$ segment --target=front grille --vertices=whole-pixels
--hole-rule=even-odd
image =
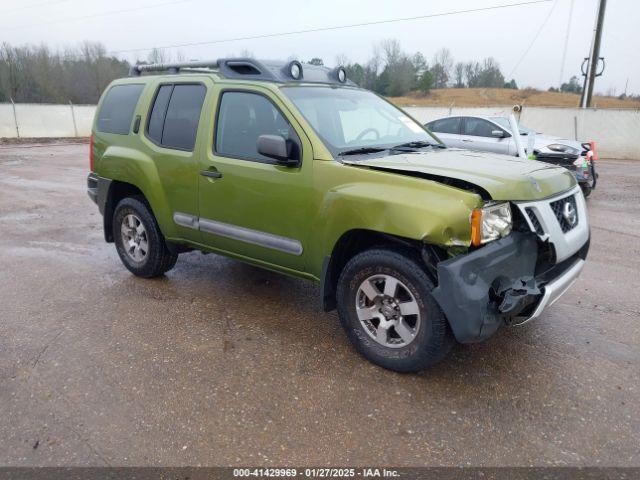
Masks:
[[[554,214],[558,221],[563,232],[565,233],[571,230],[577,226],[579,222],[576,200],[574,195],[549,203]]]
[[[533,226],[536,233],[537,234],[541,236],[544,235],[544,231],[535,213],[532,208],[527,207],[525,210]]]

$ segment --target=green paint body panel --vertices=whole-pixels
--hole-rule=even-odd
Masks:
[[[574,176],[569,172],[543,163],[453,149],[431,149],[421,153],[396,155],[346,164],[337,161],[294,105],[280,90],[285,84],[261,81],[227,80],[212,73],[146,76],[116,80],[112,85],[145,84],[133,116],[141,116],[139,133],[126,135],[102,133],[93,128],[95,173],[103,177],[135,186],[144,194],[166,239],[199,249],[220,253],[284,273],[314,280],[321,279],[324,258],[330,255],[339,239],[354,229],[375,231],[445,247],[470,246],[470,212],[484,203],[478,194],[429,179],[403,174],[410,173],[461,179],[485,189],[495,200],[529,200],[551,196],[575,186]],[[220,95],[226,89],[254,91],[268,97],[281,111],[294,128],[302,143],[302,163],[295,168],[224,157],[214,154],[213,143],[217,108]],[[202,83],[207,89],[193,152],[165,148],[156,144],[145,135],[151,105],[158,87],[164,83]],[[177,212],[296,240],[302,244],[302,254],[296,255],[178,225],[172,217]],[[201,171],[214,168],[223,176],[216,179],[200,175]]]

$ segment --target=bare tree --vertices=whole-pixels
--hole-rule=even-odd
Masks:
[[[433,61],[433,65],[431,69],[434,79],[434,88],[445,88],[449,80],[450,73],[453,65],[453,58],[449,50],[445,48],[441,48],[434,56]]]
[[[348,65],[350,63],[347,56],[344,54],[337,54],[335,58],[335,65],[338,66]]]
[[[5,42],[0,48],[0,99],[12,99],[17,102],[45,102],[65,103],[69,101],[76,103],[95,103],[104,89],[113,79],[125,75],[128,68],[128,63],[106,55],[106,49],[101,43],[85,42],[75,49],[67,48],[61,52],[51,50],[45,46],[12,46]]]
[[[151,49],[147,56],[147,62],[152,64],[159,63],[165,63],[170,61],[170,55],[164,50],[155,47]]]
[[[461,62],[457,62],[454,67],[454,79],[455,83],[454,84],[455,88],[465,88],[464,76],[465,78],[465,65]]]

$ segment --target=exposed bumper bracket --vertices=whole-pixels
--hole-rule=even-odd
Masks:
[[[511,325],[521,325],[540,316],[545,309],[557,301],[575,282],[578,278],[584,266],[585,261],[582,259],[577,259],[573,265],[569,268],[559,277],[550,282],[543,287],[543,296],[533,313],[530,316],[517,318]]]

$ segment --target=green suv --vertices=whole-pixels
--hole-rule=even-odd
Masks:
[[[292,63],[261,62],[251,59],[220,59],[212,62],[133,66],[128,78],[113,81],[99,102],[91,139],[88,192],[103,215],[105,241],[114,243],[123,264],[134,274],[145,278],[161,276],[175,265],[179,254],[193,249],[226,255],[252,264],[319,283],[321,304],[326,311],[337,309],[342,324],[356,349],[375,364],[397,371],[418,371],[443,359],[454,343],[478,342],[491,336],[501,325],[517,325],[537,317],[572,285],[583,267],[589,244],[589,227],[584,198],[571,171],[526,159],[447,148],[418,122],[382,98],[351,83],[344,70]]]

